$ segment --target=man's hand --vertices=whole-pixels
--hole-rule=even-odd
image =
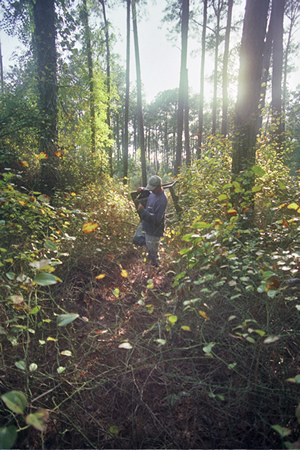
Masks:
[[[139,193],[145,188],[141,187],[138,187],[137,190],[138,194]]]
[[[143,210],[143,205],[140,203],[139,202],[137,209],[139,212],[142,208]]]

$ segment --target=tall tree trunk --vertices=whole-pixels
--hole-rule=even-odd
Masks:
[[[186,164],[190,166],[191,160],[190,142],[189,135],[189,102],[188,81],[188,70],[186,70],[185,88],[185,92],[184,101],[185,99],[184,108],[184,120],[185,140],[185,144]]]
[[[283,24],[284,14],[285,0],[273,0],[272,11],[274,8],[274,27],[276,31],[273,38],[273,62],[272,85],[272,120],[275,127],[275,139],[278,151],[279,151],[283,141],[282,128],[282,80],[283,58]]]
[[[5,92],[4,91],[4,79],[3,62],[2,52],[1,45],[1,41],[0,44],[0,68],[1,84],[1,93]]]
[[[200,159],[202,142],[203,126],[203,119],[204,97],[204,89],[205,69],[205,65],[206,43],[206,36],[207,14],[207,0],[204,0],[203,5],[203,17],[202,40],[202,45],[201,64],[200,87],[199,113],[199,119],[198,138],[197,159]]]
[[[107,20],[106,13],[105,4],[104,0],[98,0],[102,6],[103,15],[105,30],[106,55],[106,80],[107,98],[106,121],[109,129],[109,133],[108,138],[111,139],[111,109],[110,105],[111,99],[110,97],[111,93],[111,86],[110,63],[110,52],[109,29],[109,24]],[[112,150],[112,146],[110,143],[107,149],[109,157],[110,175],[113,176],[113,167]]]
[[[146,161],[145,151],[144,132],[144,126],[142,104],[142,94],[141,77],[140,58],[139,53],[138,32],[137,28],[136,5],[136,0],[132,0],[132,12],[133,28],[134,38],[135,56],[136,62],[137,96],[137,115],[139,135],[139,141],[141,153],[142,182],[142,186],[146,186],[147,182]]]
[[[263,60],[263,68],[261,85],[261,89],[260,108],[262,112],[259,118],[259,124],[258,126],[259,130],[262,126],[263,112],[265,106],[267,87],[269,79],[269,73],[271,61],[271,57],[273,44],[274,24],[274,14],[272,9],[269,22],[268,31],[266,37],[264,53]]]
[[[223,61],[223,100],[222,117],[222,121],[221,134],[226,137],[228,130],[228,66],[229,50],[230,36],[232,16],[233,0],[228,0],[228,4],[227,21],[225,37],[225,45]]]
[[[217,23],[215,31],[215,50],[214,73],[214,85],[213,96],[212,119],[212,134],[214,135],[216,134],[217,122],[216,124],[217,118],[217,98],[218,76],[218,56],[219,52],[220,32],[220,17],[223,4],[222,0],[218,0],[218,5],[216,9],[214,5],[214,7],[217,20]]]
[[[177,136],[176,157],[174,170],[174,174],[178,175],[180,169],[182,156],[182,137],[183,131],[184,113],[185,97],[187,90],[185,84],[187,81],[186,73],[187,69],[187,53],[188,33],[189,11],[189,0],[182,0],[181,28],[181,59],[180,82],[179,89],[178,106],[177,129]]]
[[[285,114],[285,110],[287,90],[287,86],[288,64],[288,60],[291,49],[292,33],[293,35],[294,28],[300,13],[300,5],[296,4],[291,0],[288,5],[289,6],[288,10],[286,14],[290,22],[288,30],[288,37],[287,42],[284,53],[283,77],[283,105],[282,103],[283,114]],[[283,132],[284,128],[285,122],[283,122]]]
[[[269,0],[247,0],[245,14],[240,54],[240,63],[237,100],[235,118],[235,135],[233,145],[233,153],[232,170],[233,174],[238,174],[255,163],[255,156],[256,138],[259,114],[259,106],[262,70],[262,65],[264,49],[264,43],[266,32],[267,18],[269,6]]]
[[[118,112],[116,115],[116,136],[117,154],[117,161],[119,164],[120,158],[120,147],[121,149],[120,142],[120,121],[119,119],[120,115]]]
[[[127,6],[127,30],[126,53],[126,86],[125,103],[124,136],[123,162],[123,173],[124,177],[123,181],[126,185],[128,181],[128,151],[129,141],[128,137],[129,129],[128,130],[129,122],[129,95],[130,73],[130,4],[131,6],[130,0],[126,0]]]
[[[89,23],[89,17],[87,8],[87,4],[86,0],[83,0],[83,15],[84,35],[85,43],[87,51],[88,73],[89,83],[89,88],[90,94],[89,103],[91,122],[91,149],[92,153],[95,153],[96,147],[96,131],[95,108],[95,97],[94,86],[93,63],[92,56],[91,39],[91,35]]]
[[[47,158],[41,160],[41,190],[48,195],[52,195],[59,181],[58,158],[54,155],[57,149],[58,141],[57,120],[58,116],[57,101],[57,64],[56,41],[55,14],[54,0],[36,0],[33,6],[34,28],[33,36],[37,66],[39,99],[38,103],[40,114],[40,126],[39,145],[40,151],[46,154]]]

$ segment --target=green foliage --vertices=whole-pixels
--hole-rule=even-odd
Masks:
[[[197,314],[197,309],[203,302],[203,298],[210,301],[222,291],[230,290],[230,301],[238,301],[248,295],[260,296],[267,302],[279,295],[285,283],[297,274],[300,255],[299,226],[299,216],[300,210],[298,198],[299,186],[298,179],[289,175],[289,169],[284,164],[285,154],[278,155],[272,146],[271,140],[265,137],[259,142],[257,165],[233,180],[230,175],[230,145],[228,141],[211,137],[208,142],[202,158],[181,174],[180,193],[180,201],[183,211],[180,223],[173,239],[174,243],[181,239],[179,267],[173,286],[180,292],[185,289],[198,294],[184,302],[185,311],[193,310]],[[280,338],[273,336],[268,326],[262,333],[266,344],[274,342]],[[256,342],[251,333],[258,333],[257,329],[250,332],[245,329],[238,335],[252,343]],[[206,311],[201,309],[198,319],[208,318]],[[249,213],[253,216],[252,225],[245,227],[245,222],[249,225],[248,218]]]
[[[20,391],[11,391],[2,395],[1,398],[7,408],[15,414],[24,415],[27,404],[27,399],[24,393]],[[17,438],[17,434],[18,430],[15,425],[8,425],[0,428],[0,450],[5,449],[12,448]],[[33,413],[28,414],[25,418],[26,425],[32,426],[36,429],[42,432],[45,430],[46,423],[48,418],[48,413],[45,409],[41,409]]]

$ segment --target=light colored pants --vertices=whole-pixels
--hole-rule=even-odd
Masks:
[[[148,255],[153,265],[157,265],[158,263],[158,251],[159,247],[160,237],[151,236],[146,233],[145,235],[146,239],[146,246],[148,251]]]

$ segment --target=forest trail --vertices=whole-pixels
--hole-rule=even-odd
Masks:
[[[38,371],[30,373],[29,382],[32,408],[45,408],[50,413],[44,435],[32,427],[19,432],[17,448],[73,449],[78,448],[104,449],[171,448],[280,448],[281,441],[268,424],[278,422],[283,408],[291,408],[292,400],[273,375],[278,369],[274,362],[276,356],[272,347],[265,347],[264,352],[233,334],[228,318],[240,314],[240,304],[218,294],[207,305],[209,317],[204,318],[198,308],[185,308],[188,289],[177,291],[173,288],[174,276],[170,255],[163,255],[160,268],[150,271],[141,249],[134,248],[128,244],[120,254],[108,254],[98,261],[96,257],[77,260],[76,264],[53,294],[53,304],[44,304],[44,310],[51,319],[61,313],[77,313],[79,317],[64,327],[57,327],[55,319],[37,329],[27,357],[37,363]],[[13,366],[6,368],[6,374],[15,390],[24,390],[24,382]],[[297,372],[297,354],[290,348],[286,359],[290,371]],[[14,347],[12,357],[18,358],[19,347]],[[44,346],[39,345],[42,339],[47,341]],[[264,420],[259,420],[260,414],[265,414]],[[254,303],[248,302],[252,312]]]

